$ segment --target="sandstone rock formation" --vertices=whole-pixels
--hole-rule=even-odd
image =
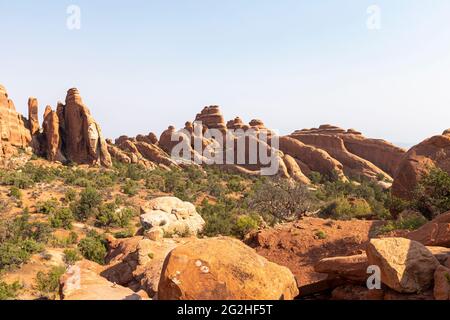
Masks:
[[[53,161],[58,161],[63,162],[67,159],[62,154],[61,146],[60,127],[59,118],[56,112],[52,110],[48,105],[44,113],[43,130],[44,138],[44,146],[40,148],[44,150],[48,160]]]
[[[38,113],[38,101],[36,98],[30,97],[28,101],[28,115],[30,134],[33,136],[39,133],[40,128],[39,124]]]
[[[110,282],[99,275],[102,269],[102,266],[86,260],[82,260],[69,268],[65,274],[60,278],[60,296],[61,300],[142,300],[142,296],[132,291],[132,290]]]
[[[162,300],[291,300],[298,295],[297,285],[291,272],[286,268],[277,265],[256,254],[253,250],[237,240],[225,237],[196,240],[183,245],[179,246],[170,253],[165,261],[159,286],[158,298]]]
[[[100,127],[93,118],[89,110],[83,102],[78,90],[74,88],[68,91],[65,104],[59,112],[65,123],[61,126],[62,135],[62,139],[64,147],[64,153],[67,159],[76,163],[84,164],[101,165],[108,167],[112,165],[111,157],[107,149],[106,143],[102,135]]]
[[[141,236],[124,239],[108,239],[109,252],[106,258],[107,264],[101,275],[110,281],[131,289],[136,292],[143,290],[152,298],[156,297],[163,264],[169,252],[179,245],[187,241],[183,239],[158,239],[158,241],[154,241]]]
[[[367,254],[370,265],[375,265],[381,267],[381,281],[395,291],[402,293],[414,293],[423,292],[430,288],[433,282],[434,273],[439,265],[438,261],[428,249],[420,243],[402,238],[388,238],[384,239],[372,239],[367,248]]]
[[[195,235],[203,229],[205,222],[202,217],[198,214],[194,205],[174,197],[161,197],[149,201],[146,205],[141,207],[141,215],[140,217],[142,226],[148,230],[157,227],[163,228],[163,232],[183,234],[187,233]]]
[[[0,85],[0,158],[7,161],[10,156],[16,153],[16,148],[26,149],[30,146],[31,138],[30,130],[26,127],[27,121],[21,115],[17,113],[13,101],[9,99],[8,94],[4,86]]]
[[[436,270],[434,276],[434,296],[436,300],[443,300],[447,301],[450,300],[450,269],[446,267],[443,266],[439,266]]]
[[[428,139],[410,149],[402,158],[398,166],[397,172],[394,177],[394,181],[392,189],[393,194],[398,197],[407,199],[411,199],[416,186],[424,174],[428,173],[431,168],[439,168],[448,173],[450,173],[450,134],[445,134],[435,136]]]
[[[395,163],[402,154],[399,150],[387,150],[383,147],[378,146],[372,139],[368,144],[364,138],[353,131],[348,132],[340,128],[328,125],[322,125],[319,129],[303,130],[297,131],[289,136],[304,143],[326,151],[329,155],[337,160],[343,165],[344,173],[350,177],[364,177],[377,180],[380,176],[386,179],[392,179],[388,174],[367,159],[349,151],[349,148],[364,156],[369,157],[373,160],[381,164],[385,167],[394,170]],[[394,164],[382,161],[387,156],[384,152],[388,153],[391,158],[396,160],[391,160]],[[378,143],[394,147],[391,145],[381,141]],[[380,150],[386,150],[381,153]],[[348,147],[345,142],[347,140]]]
[[[428,246],[437,246],[450,247],[450,212],[448,212],[440,215],[432,221],[426,224],[417,230],[409,233],[407,237],[412,240],[414,240]]]

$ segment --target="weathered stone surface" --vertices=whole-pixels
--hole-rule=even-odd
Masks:
[[[450,300],[450,269],[446,267],[442,266],[439,266],[436,270],[434,276],[434,296],[436,300]]]
[[[63,300],[142,300],[142,297],[134,292],[132,290],[110,282],[99,275],[103,267],[91,261],[83,260],[70,267],[60,280],[60,298]]]
[[[109,238],[109,252],[106,258],[107,265],[101,275],[110,281],[131,288],[135,291],[144,290],[150,297],[154,298],[158,291],[158,286],[164,261],[170,251],[180,244],[184,243],[186,239],[163,239],[155,241],[141,237],[133,237],[132,238],[116,240]]]
[[[47,106],[44,114],[43,129],[43,133],[45,137],[45,144],[43,148],[48,160],[53,161],[58,161],[62,162],[66,160],[62,153],[61,146],[61,140],[59,128],[60,127],[59,120],[58,116],[56,112],[52,110],[50,106]]]
[[[74,88],[68,91],[65,105],[60,111],[61,115],[64,119],[63,132],[63,140],[65,148],[64,153],[68,160],[82,164],[102,165],[108,167],[112,165],[111,157],[108,151],[106,142],[102,135],[100,127],[93,118],[89,110],[83,102],[78,90]]]
[[[314,270],[319,273],[324,273],[333,275],[337,276],[354,281],[364,282],[368,279],[367,269],[369,266],[368,259],[366,254],[360,254],[360,255],[341,257],[326,258],[321,260],[314,266]]]
[[[38,113],[38,101],[36,98],[30,97],[28,101],[28,113],[29,127],[31,135],[33,136],[39,133],[40,128],[39,124]]]
[[[30,146],[31,138],[31,134],[26,125],[26,120],[19,114],[16,111],[13,101],[9,99],[8,93],[4,87],[0,85],[0,159],[7,160],[12,155],[17,152],[16,148],[27,148]]]
[[[426,224],[417,230],[410,233],[407,236],[409,239],[417,241],[427,246],[435,246],[450,247],[450,212],[448,212],[440,215],[432,221]]]
[[[160,280],[158,297],[162,300],[277,300],[289,300],[295,298],[298,294],[297,284],[291,272],[286,268],[277,265],[256,254],[253,250],[237,240],[225,237],[196,240],[180,246],[173,250],[166,259]]]
[[[154,227],[161,227],[166,233],[176,233],[183,234],[187,233],[192,234],[197,234],[203,229],[205,222],[202,217],[198,214],[194,205],[174,197],[160,197],[150,201],[145,205],[141,207],[141,224],[146,229],[150,229]]]
[[[450,173],[450,135],[446,134],[432,137],[413,147],[405,154],[398,165],[398,169],[394,177],[394,183],[392,189],[393,194],[398,197],[409,199],[413,198],[413,193],[418,183],[423,176],[428,173],[431,168],[439,168],[448,173]]]
[[[386,238],[382,239],[372,239],[367,247],[367,253],[369,264],[379,266],[381,270],[381,279],[383,283],[400,293],[413,293],[422,292],[430,288],[433,282],[434,273],[439,264],[439,262],[427,248],[418,242],[402,238]]]

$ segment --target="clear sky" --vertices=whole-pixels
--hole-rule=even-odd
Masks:
[[[19,111],[27,115],[26,103],[29,96],[36,96],[40,100],[41,115],[46,104],[54,106],[58,100],[64,100],[67,88],[78,87],[85,101],[100,124],[106,137],[117,137],[122,134],[133,135],[154,131],[158,134],[170,124],[181,127],[206,105],[217,104],[221,106],[226,118],[231,119],[238,115],[247,121],[253,118],[263,118],[267,126],[286,133],[327,123],[361,130],[368,136],[412,144],[450,127],[450,1],[446,0],[226,0],[148,0],[108,1],[0,0],[0,29],[2,33],[0,49],[0,83],[6,86]],[[73,3],[81,8],[81,30],[69,30],[66,25],[67,7]],[[367,28],[367,8],[374,3],[380,8],[380,31]]]

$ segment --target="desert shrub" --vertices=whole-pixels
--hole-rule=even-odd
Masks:
[[[355,218],[363,218],[368,216],[372,214],[372,210],[369,204],[363,199],[338,198],[321,211],[320,216],[328,218],[332,218],[338,220],[347,220]]]
[[[107,246],[104,237],[100,235],[94,231],[90,231],[87,237],[81,240],[78,245],[78,249],[79,249],[84,258],[95,262],[102,265],[106,262],[104,261],[107,251]]]
[[[101,205],[96,216],[96,221],[99,226],[112,227],[124,227],[128,226],[132,217],[136,215],[135,209],[129,208],[125,208],[119,209],[116,203],[112,202],[113,203],[108,203]]]
[[[74,221],[74,217],[71,209],[69,208],[59,208],[52,213],[51,214],[49,218],[50,225],[54,228],[63,228],[68,230],[72,229],[72,222]]]
[[[77,196],[77,194],[76,190],[70,188],[66,190],[65,194],[64,199],[66,203],[69,203],[76,200]]]
[[[311,181],[312,183],[317,185],[323,182],[323,177],[320,173],[315,171],[311,171],[308,175],[308,177]]]
[[[75,203],[71,207],[73,213],[75,217],[78,221],[85,221],[89,218],[95,215],[102,201],[102,198],[99,192],[95,188],[89,187],[85,189],[80,193],[80,199]]]
[[[134,196],[138,194],[139,190],[139,184],[137,181],[131,180],[127,180],[123,186],[122,188],[122,192],[127,195],[130,196]]]
[[[19,282],[15,282],[11,284],[8,284],[4,282],[0,281],[0,301],[5,300],[12,300],[16,298],[18,293],[21,288],[21,286]]]
[[[37,273],[36,278],[36,290],[40,293],[41,297],[54,300],[57,294],[59,286],[59,280],[61,276],[66,272],[66,268],[62,266],[54,267],[46,273],[41,271]]]
[[[34,181],[29,177],[27,175],[20,171],[13,171],[1,170],[0,173],[0,184],[3,185],[10,186],[14,186],[20,189],[26,189],[31,187],[34,185]]]
[[[18,200],[22,199],[22,193],[20,189],[15,186],[12,186],[9,191],[9,195],[10,197]]]
[[[10,269],[18,266],[28,261],[32,254],[42,251],[44,248],[44,243],[50,238],[51,229],[49,225],[42,223],[29,223],[29,215],[26,210],[23,215],[11,220],[6,220],[0,221],[0,271],[4,269]]]
[[[405,217],[399,217],[397,220],[389,221],[383,226],[378,229],[377,232],[379,234],[384,234],[396,230],[404,230],[413,231],[418,229],[429,221],[423,216],[419,214],[415,215],[409,215]]]
[[[315,232],[315,237],[318,239],[323,240],[327,238],[327,234],[323,231],[321,230],[319,230]]]
[[[413,204],[414,208],[420,211],[424,216],[430,220],[445,212],[450,211],[450,175],[441,169],[435,168],[430,170],[429,174],[425,175],[420,181],[414,193],[414,199]]]
[[[68,265],[73,265],[78,261],[82,259],[82,258],[78,250],[74,249],[68,249],[64,250],[64,262]]]
[[[298,217],[307,212],[314,210],[317,202],[314,196],[304,185],[285,180],[278,179],[280,180],[269,180],[266,182],[256,184],[252,194],[249,196],[248,201],[249,208],[258,212],[266,218],[267,214],[271,218],[268,222],[273,223],[283,221],[291,220]]]
[[[38,202],[36,206],[37,211],[40,213],[47,214],[51,214],[57,210],[60,204],[58,200],[54,198],[41,202]]]
[[[156,190],[164,190],[165,188],[165,180],[163,176],[158,174],[151,174],[150,176],[146,178],[145,185],[145,186],[147,189]]]
[[[245,190],[245,186],[243,185],[242,180],[239,176],[234,176],[229,180],[227,181],[227,185],[228,189],[234,192],[242,192]]]
[[[234,222],[233,218],[230,213],[230,208],[225,205],[221,203],[212,205],[205,201],[199,209],[200,215],[204,218],[205,222],[205,226],[203,230],[203,234],[210,237],[220,235],[225,235],[223,236],[232,235],[233,230]]]
[[[117,239],[123,239],[133,237],[135,233],[133,229],[131,228],[126,228],[128,229],[124,230],[114,233],[114,237]]]
[[[260,221],[259,220],[256,216],[246,215],[241,215],[236,218],[236,221],[235,226],[233,232],[234,235],[242,239],[250,232],[258,229]]]

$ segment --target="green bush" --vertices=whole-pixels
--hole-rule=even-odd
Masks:
[[[419,215],[413,215],[411,216],[403,217],[399,217],[397,220],[388,222],[383,226],[378,229],[378,234],[383,234],[388,233],[395,230],[404,230],[413,231],[418,229],[429,221],[423,216]]]
[[[9,195],[10,197],[18,200],[22,199],[22,193],[19,188],[18,188],[14,186],[12,187],[11,187],[9,191]]]
[[[60,204],[58,200],[54,198],[41,202],[38,202],[36,206],[37,212],[45,214],[51,214],[57,210]]]
[[[36,278],[36,290],[40,293],[41,297],[54,300],[58,292],[59,286],[59,281],[62,275],[66,272],[66,268],[62,266],[58,267],[54,267],[46,273],[41,271],[37,273]]]
[[[51,214],[49,218],[50,225],[54,228],[63,228],[68,230],[72,229],[72,222],[74,221],[74,217],[72,212],[70,208],[59,208]]]
[[[40,252],[44,249],[44,245],[50,236],[51,230],[50,226],[48,224],[40,223],[29,223],[29,215],[26,210],[23,215],[12,220],[8,220],[0,221],[0,271],[16,267],[28,261],[32,254]]]
[[[68,249],[64,250],[64,262],[68,265],[73,265],[78,261],[82,259],[82,258],[78,250],[74,249]]]
[[[16,298],[18,293],[21,288],[21,287],[20,283],[16,281],[12,284],[8,284],[4,282],[0,281],[0,301],[5,300],[12,300]]]
[[[242,239],[248,234],[253,231],[258,229],[259,225],[259,221],[256,217],[248,215],[241,215],[243,216],[238,216],[236,220],[236,224],[234,229],[233,234]]]
[[[363,199],[358,199],[338,198],[325,208],[320,214],[322,217],[331,218],[338,220],[349,220],[355,218],[364,218],[372,214],[372,210],[369,204]]]
[[[450,175],[441,169],[435,168],[421,179],[414,193],[414,199],[413,204],[415,209],[419,210],[425,217],[431,220],[438,216],[440,214],[450,211]]]
[[[68,203],[75,201],[77,197],[77,193],[75,189],[70,188],[66,190],[64,198],[65,202]]]
[[[104,260],[107,253],[107,247],[105,239],[100,235],[94,231],[90,231],[87,237],[81,240],[78,245],[78,249],[79,249],[84,258],[95,262],[102,265],[106,262]]]
[[[123,227],[123,228],[128,226],[132,217],[136,215],[135,210],[131,208],[127,208],[119,209],[116,203],[105,203],[107,204],[101,205],[96,216],[96,221],[99,226],[112,227]]]
[[[127,195],[130,196],[134,196],[138,194],[139,190],[139,183],[133,180],[127,180],[123,186],[122,188],[122,192]]]
[[[100,205],[102,201],[102,198],[99,192],[95,188],[89,187],[85,189],[80,193],[80,198],[77,203],[73,203],[71,207],[73,213],[76,219],[83,222],[96,214]]]

